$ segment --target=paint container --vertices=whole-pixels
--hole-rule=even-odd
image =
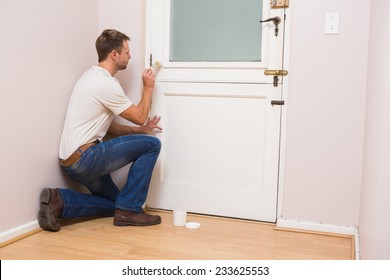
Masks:
[[[187,212],[183,210],[173,210],[173,224],[176,226],[185,226],[187,221]]]

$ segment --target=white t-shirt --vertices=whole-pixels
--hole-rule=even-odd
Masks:
[[[81,146],[99,139],[100,141],[105,136],[110,125],[115,115],[118,115],[132,105],[131,100],[126,96],[117,79],[111,76],[109,72],[103,68],[98,66],[92,66],[78,81],[73,90],[69,103],[63,130],[61,137],[59,151],[59,158],[66,159]]]

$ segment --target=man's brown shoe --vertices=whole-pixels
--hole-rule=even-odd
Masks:
[[[120,209],[116,208],[115,211],[114,219],[113,224],[116,226],[147,226],[159,224],[161,223],[161,217],[157,215],[151,215],[144,212],[139,213],[127,211]]]
[[[45,230],[52,231],[59,231],[60,229],[59,216],[61,215],[63,207],[63,203],[61,198],[60,193],[57,189],[45,188],[41,191],[40,198],[40,210],[38,216],[38,222],[41,228]]]

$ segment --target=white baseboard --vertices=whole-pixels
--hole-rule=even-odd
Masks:
[[[37,220],[25,224],[0,233],[0,244],[8,242],[13,239],[18,238],[24,235],[37,230],[40,228]]]
[[[348,235],[354,236],[355,244],[355,257],[357,260],[360,259],[360,247],[359,232],[358,227],[354,226],[348,226],[328,224],[318,222],[306,221],[286,219],[281,217],[277,219],[276,226],[282,228],[288,228],[300,230],[304,230],[321,232],[328,233]]]

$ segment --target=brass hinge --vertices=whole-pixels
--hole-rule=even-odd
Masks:
[[[272,9],[276,9],[287,8],[289,7],[289,0],[270,0],[270,5]]]

